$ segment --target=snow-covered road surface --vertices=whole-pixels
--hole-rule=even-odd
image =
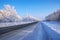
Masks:
[[[31,25],[27,27],[25,27],[21,29],[15,30],[4,34],[0,36],[0,40],[21,40],[25,37],[30,33],[32,33],[35,28],[35,26],[38,24],[33,24],[35,25]]]
[[[56,28],[53,27],[51,25],[55,25],[48,22],[41,22],[24,27],[25,27],[17,30],[12,31],[4,34],[6,34],[0,35],[0,40],[60,40],[60,33],[56,32],[58,29],[57,30],[52,30],[55,29],[60,26],[56,26]],[[60,29],[59,29],[60,30]],[[60,31],[59,32],[60,32]]]

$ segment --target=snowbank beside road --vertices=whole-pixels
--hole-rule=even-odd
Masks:
[[[52,24],[48,22],[43,22],[42,25],[44,26],[44,30],[45,29],[48,36],[48,39],[51,40],[60,40],[60,29],[57,27],[60,27],[60,24],[59,26],[55,25],[54,24],[56,23]],[[52,23],[53,23],[53,22],[52,21]],[[58,29],[57,30],[57,28],[58,28]]]

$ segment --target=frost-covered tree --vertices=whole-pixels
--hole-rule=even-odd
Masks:
[[[56,11],[46,17],[46,20],[49,21],[60,21],[60,9]]]
[[[16,22],[21,20],[21,16],[18,15],[14,7],[15,6],[5,5],[4,4],[4,9],[2,10],[0,10],[0,22]]]

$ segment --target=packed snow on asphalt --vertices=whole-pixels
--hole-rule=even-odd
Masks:
[[[0,40],[60,40],[60,22],[38,22],[38,23],[27,26],[23,28],[19,29],[6,33],[2,35],[0,35]]]

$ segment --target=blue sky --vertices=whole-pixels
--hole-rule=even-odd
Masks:
[[[27,13],[28,13],[33,16],[40,18],[42,18],[42,19],[46,16],[50,14],[56,10],[60,8],[60,0],[0,0],[0,9],[2,9],[5,4],[8,4],[12,6],[15,6],[15,8],[17,12],[20,16],[24,16],[23,17],[27,15]]]

